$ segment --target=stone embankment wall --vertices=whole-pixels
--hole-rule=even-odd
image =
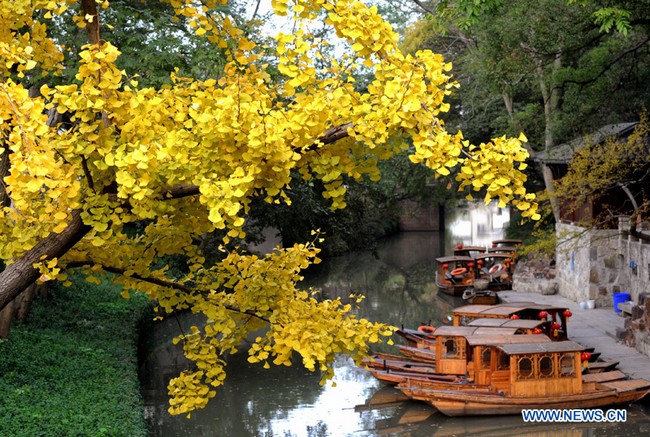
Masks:
[[[577,302],[594,299],[597,307],[613,307],[612,293],[625,292],[630,294],[631,300],[638,303],[640,294],[650,291],[650,243],[627,235],[623,230],[629,228],[629,217],[619,218],[619,230],[589,230],[569,224],[560,223],[556,226],[558,241],[556,255],[557,267],[557,278],[560,294]]]
[[[650,299],[646,304],[646,298],[650,289],[650,243],[634,237],[623,231],[630,228],[629,217],[620,217],[619,228],[612,230],[590,230],[570,224],[561,223],[556,226],[558,242],[556,253],[556,279],[559,294],[577,302],[594,300],[596,307],[613,307],[613,294],[621,292],[629,293],[631,302],[622,315],[626,317],[625,330],[621,336],[627,345],[635,348],[650,357]],[[643,223],[638,226],[638,230],[650,236],[648,223]]]
[[[555,261],[549,258],[534,256],[525,256],[518,259],[513,278],[513,290],[529,293],[537,293],[547,295],[558,294],[558,284],[556,280],[556,274]]]

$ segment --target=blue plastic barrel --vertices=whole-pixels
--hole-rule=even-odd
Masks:
[[[613,296],[613,300],[614,308],[615,312],[620,313],[621,311],[622,310],[618,308],[618,304],[626,302],[630,300],[630,294],[626,292],[618,292],[620,293],[615,293],[611,296]]]

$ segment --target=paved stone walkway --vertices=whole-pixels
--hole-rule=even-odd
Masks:
[[[650,358],[634,349],[625,345],[617,340],[617,329],[624,329],[624,318],[610,308],[581,309],[577,303],[558,295],[545,295],[534,293],[525,293],[508,290],[510,291],[500,291],[499,295],[502,300],[508,302],[525,301],[564,307],[568,308],[573,313],[568,322],[568,328],[569,338],[586,347],[594,347],[596,352],[601,352],[600,359],[619,361],[618,368],[622,371],[634,378],[642,378],[650,381]]]

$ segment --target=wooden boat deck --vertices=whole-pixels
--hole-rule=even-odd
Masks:
[[[627,375],[618,369],[613,371],[603,372],[599,373],[587,374],[583,375],[582,378],[583,383],[596,382],[605,382],[626,379]]]
[[[640,379],[630,379],[626,380],[619,380],[604,382],[601,383],[601,385],[615,390],[618,392],[624,392],[634,390],[641,390],[645,389],[650,390],[650,382]]]

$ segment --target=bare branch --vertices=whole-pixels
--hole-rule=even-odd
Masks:
[[[65,267],[69,269],[92,266],[100,266],[104,271],[120,275],[162,287],[173,289],[190,295],[194,294],[198,294],[205,297],[211,293],[211,290],[202,290],[198,288],[181,284],[170,279],[151,276],[145,276],[135,273],[126,274],[127,269],[113,266],[107,266],[98,264],[90,260],[67,263]],[[229,305],[224,305],[225,308],[231,311],[255,317],[266,322],[270,323],[269,319],[258,314],[252,310],[242,310],[236,307]]]

